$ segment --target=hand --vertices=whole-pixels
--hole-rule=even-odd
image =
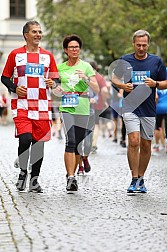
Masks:
[[[97,101],[93,98],[90,98],[90,102],[91,104],[95,104],[96,102]]]
[[[124,87],[125,92],[131,92],[133,89],[134,88],[132,83],[126,83]]]
[[[75,74],[78,74],[79,78],[83,78],[81,79],[85,80],[87,79],[87,77],[82,70],[77,70],[76,69]]]
[[[23,97],[27,95],[27,89],[23,86],[18,86],[16,89],[16,94],[21,97]]]
[[[156,87],[156,81],[154,81],[154,80],[150,78],[146,78],[145,80],[145,84],[150,87]]]
[[[51,79],[44,79],[44,81],[46,85],[48,88],[52,88],[55,84],[55,82]]]
[[[52,93],[56,96],[58,97],[62,97],[62,92],[64,91],[61,86],[58,85],[56,88],[52,89]]]

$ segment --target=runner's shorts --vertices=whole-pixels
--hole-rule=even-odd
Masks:
[[[128,134],[132,133],[133,132],[140,132],[140,136],[144,139],[148,140],[152,140],[154,135],[155,123],[155,117],[139,117],[133,113],[129,112],[123,114],[123,119],[126,127],[127,133]]]
[[[51,137],[51,126],[52,124],[50,120],[35,120],[24,117],[20,118],[16,117],[12,120],[14,120],[15,126],[15,137],[17,137],[21,134],[27,133],[31,133],[32,134],[32,138],[37,141],[49,141]]]

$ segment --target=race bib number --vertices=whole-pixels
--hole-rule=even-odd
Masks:
[[[44,64],[26,63],[28,64],[26,64],[25,74],[32,77],[40,76],[44,75]]]
[[[150,71],[133,71],[132,74],[132,84],[137,85],[145,84],[145,79],[148,77],[150,77]]]
[[[62,107],[77,107],[79,103],[79,95],[77,94],[66,94],[62,96]]]

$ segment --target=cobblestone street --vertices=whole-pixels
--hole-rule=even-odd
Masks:
[[[127,194],[126,190],[129,185],[131,178],[128,166],[126,154],[127,149],[120,147],[119,143],[113,143],[111,139],[99,137],[97,154],[90,154],[90,161],[92,168],[91,172],[83,176],[77,176],[79,188],[78,192],[74,194],[66,194],[66,185],[64,161],[64,140],[61,141],[55,138],[45,144],[45,155],[40,176],[39,181],[44,190],[43,194],[28,193],[28,187],[26,192],[19,193],[15,188],[15,184],[19,173],[19,169],[14,168],[13,163],[17,156],[17,152],[18,140],[14,138],[14,124],[7,126],[0,126],[0,141],[1,145],[0,166],[0,252],[101,252],[132,252],[136,251],[149,252],[167,252],[167,155],[163,152],[156,156],[152,156],[145,178],[148,190],[148,194]]]

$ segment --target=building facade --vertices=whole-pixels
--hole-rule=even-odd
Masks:
[[[23,45],[24,43],[24,39],[22,34],[22,30],[23,26],[28,20],[35,19],[37,20],[36,0],[0,0],[0,74],[1,74],[8,55],[10,51]]]
[[[34,19],[38,21],[37,16],[36,4],[37,0],[0,0],[0,77],[9,53],[14,49],[20,47],[24,45],[24,39],[22,33],[22,29],[24,24],[29,20],[30,20]],[[0,94],[4,94],[6,96],[8,103],[8,107],[7,118],[8,122],[12,122],[10,107],[10,94],[9,94],[7,89],[4,85],[0,83]]]

